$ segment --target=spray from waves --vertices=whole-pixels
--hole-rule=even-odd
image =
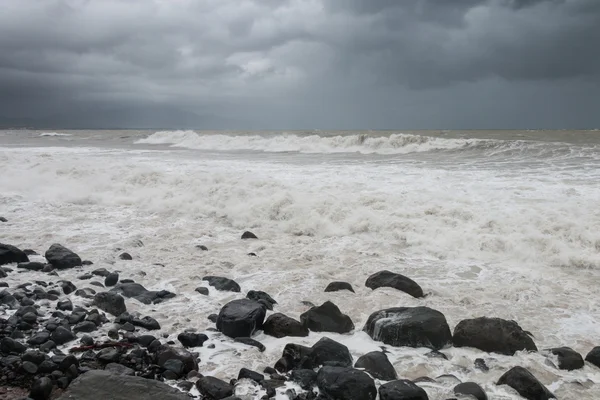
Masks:
[[[73,135],[65,133],[49,132],[44,132],[39,135],[41,137],[66,137],[71,136]]]
[[[203,150],[248,150],[270,152],[332,153],[394,154],[401,154],[439,150],[447,150],[467,148],[481,143],[498,141],[474,139],[448,139],[408,134],[392,134],[388,136],[371,136],[367,134],[360,134],[332,136],[284,134],[264,136],[260,135],[243,135],[201,134],[191,131],[159,131],[146,138],[137,141],[136,144],[169,144],[175,147]]]

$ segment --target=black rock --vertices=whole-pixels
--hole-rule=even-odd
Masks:
[[[31,249],[23,249],[23,251],[26,255],[30,256],[31,255],[40,255],[37,252]]]
[[[126,312],[126,308],[124,298],[120,295],[116,293],[110,292],[102,292],[94,295],[94,303],[97,307],[106,312],[114,316],[118,316],[125,312]]]
[[[136,372],[132,369],[125,366],[121,364],[115,363],[110,363],[106,365],[104,370],[118,375],[134,376]]]
[[[240,292],[241,290],[240,286],[233,280],[224,277],[212,276],[206,276],[201,280],[208,281],[209,285],[220,291]]]
[[[324,291],[325,292],[334,292],[338,291],[347,290],[354,293],[355,292],[350,283],[344,282],[336,281],[328,284]]]
[[[183,332],[178,335],[178,339],[181,344],[185,347],[201,347],[204,342],[208,340],[208,338],[205,334],[201,334],[188,332]]]
[[[22,355],[21,358],[24,361],[28,361],[34,363],[35,365],[39,365],[40,364],[45,360],[45,356],[42,352],[38,351],[28,351]]]
[[[159,323],[154,318],[147,316],[144,317],[140,319],[138,318],[133,318],[131,321],[132,324],[146,329],[149,330],[158,330],[161,328]]]
[[[207,400],[210,399],[218,400],[223,399],[229,396],[233,395],[233,386],[228,383],[221,380],[217,378],[210,376],[205,376],[207,377],[202,377],[196,382],[196,386],[199,391]]]
[[[83,332],[87,333],[95,331],[97,329],[97,325],[94,322],[90,321],[85,321],[78,324],[73,327],[73,332],[77,333],[79,332]]]
[[[122,260],[131,260],[133,259],[131,255],[128,253],[125,252],[121,254],[120,253],[119,258]]]
[[[285,382],[281,380],[278,380],[268,379],[261,382],[260,381],[260,385],[266,390],[268,398],[271,399],[275,397],[277,388],[285,386]]]
[[[119,275],[117,272],[113,272],[106,276],[105,280],[104,285],[108,287],[116,285],[119,279]]]
[[[352,367],[352,357],[347,347],[340,343],[326,337],[323,337],[312,346],[310,354],[308,355],[309,365],[313,368],[323,365],[331,365],[345,367]]]
[[[298,369],[292,371],[290,375],[290,379],[297,384],[304,390],[310,391],[316,385],[317,381],[317,374],[314,370],[310,369]]]
[[[489,368],[486,363],[484,359],[480,358],[476,358],[474,362],[474,364],[475,368],[476,368],[484,372],[485,372],[489,371]]]
[[[182,376],[184,372],[184,365],[182,361],[178,359],[167,359],[162,366],[164,369],[173,372],[176,376],[178,378]]]
[[[32,375],[37,373],[38,372],[38,368],[37,365],[29,361],[24,361],[21,366],[22,371],[24,371],[24,372]]]
[[[68,295],[69,294],[73,292],[77,289],[75,285],[69,281],[63,281],[61,284],[62,289],[64,294]]]
[[[124,284],[127,283],[134,283],[136,282],[132,279],[121,279],[120,282]]]
[[[152,342],[156,341],[156,338],[152,335],[142,335],[137,338],[140,345],[144,347],[148,347]]]
[[[265,334],[279,338],[288,336],[301,337],[309,336],[309,330],[300,322],[280,313],[276,313],[271,315],[270,315],[264,323],[263,330]]]
[[[7,354],[13,353],[20,354],[26,351],[27,347],[21,343],[9,337],[5,337],[0,340],[0,352]]]
[[[264,352],[266,348],[265,347],[262,343],[249,337],[237,337],[233,340],[236,342],[241,343],[258,348],[260,352]]]
[[[91,285],[92,285],[102,288],[106,287],[100,282],[96,281],[92,281],[88,283]]]
[[[518,366],[511,369],[501,376],[496,385],[508,385],[514,389],[523,397],[529,400],[547,400],[556,397],[526,369]]]
[[[176,295],[172,293],[167,291],[149,291],[140,284],[136,283],[120,283],[109,291],[112,292],[117,293],[129,298],[133,298],[145,304],[155,304],[161,302],[165,299],[171,298]]]
[[[73,333],[69,330],[62,326],[59,326],[52,332],[51,337],[54,342],[58,345],[62,345],[75,339],[75,337]]]
[[[244,379],[249,379],[254,381],[258,383],[262,382],[264,379],[264,375],[261,374],[257,372],[245,368],[241,368],[239,372],[237,380]]]
[[[100,268],[93,271],[92,272],[93,275],[105,277],[109,275],[110,273],[107,269],[103,268]]]
[[[84,311],[73,311],[67,318],[67,320],[70,325],[74,325],[84,320],[86,315]]]
[[[427,393],[421,388],[409,380],[397,380],[381,385],[379,389],[380,400],[428,400]]]
[[[29,312],[27,313],[21,317],[21,320],[24,322],[32,325],[36,323],[37,321],[37,316],[36,314],[32,312]]]
[[[0,243],[0,265],[15,263],[29,262],[28,256],[22,251],[16,247],[11,245],[5,244]]]
[[[47,374],[52,372],[58,370],[59,366],[55,363],[49,360],[46,360],[39,364],[38,368],[38,372],[43,374]]]
[[[234,338],[239,337],[250,337],[254,332],[262,329],[266,311],[263,305],[248,299],[238,299],[227,303],[221,310],[218,316],[216,324],[217,329],[227,336]]]
[[[88,280],[94,277],[92,276],[94,275],[87,273],[78,277],[79,280]]]
[[[37,333],[28,340],[27,343],[34,346],[40,345],[46,342],[50,339],[51,334],[47,331],[42,331]]]
[[[258,239],[258,237],[256,235],[249,231],[246,231],[242,234],[241,239]]]
[[[135,330],[135,326],[129,322],[126,322],[119,328],[128,332],[134,332]]]
[[[94,340],[91,336],[87,335],[85,335],[81,337],[80,341],[83,345],[90,346],[94,344]]]
[[[17,265],[17,268],[22,269],[33,271],[39,271],[43,270],[46,265],[45,263],[37,262],[22,262]]]
[[[310,369],[314,368],[309,358],[312,352],[311,348],[295,344],[289,343],[283,348],[282,356],[275,365],[275,371],[286,372],[295,369]],[[351,356],[350,358],[350,366],[351,364]]]
[[[40,351],[46,352],[50,352],[51,350],[55,349],[57,345],[56,344],[55,342],[51,340],[48,340],[39,346]]]
[[[55,268],[60,269],[66,269],[81,266],[82,264],[81,258],[76,254],[70,250],[59,244],[54,244],[45,252],[45,257],[50,264]]]
[[[580,369],[584,367],[584,361],[582,357],[579,353],[568,347],[561,347],[559,348],[555,348],[548,350],[554,355],[558,356],[558,364],[559,369],[566,370],[573,370]]]
[[[368,333],[370,337],[377,341],[381,341],[386,344],[399,347],[401,346],[414,347],[428,347],[436,350],[444,347],[452,342],[452,336],[448,325],[444,315],[438,311],[427,307],[398,307],[382,310],[371,314],[367,321],[363,330]]]
[[[388,359],[385,353],[380,351],[373,351],[360,357],[355,364],[355,368],[363,369],[375,378],[386,381],[389,381],[397,379],[397,374],[393,366]]]
[[[354,325],[350,317],[342,313],[336,305],[329,301],[327,301],[318,307],[314,307],[302,314],[301,313],[300,319],[305,327],[312,331],[319,332],[324,332],[347,333],[354,329]]]
[[[488,352],[493,352],[506,355],[512,355],[519,350],[537,351],[537,347],[528,333],[521,328],[516,322],[497,318],[479,317],[481,318],[469,319],[459,322],[454,331],[453,340],[454,346],[459,347],[473,347]]]
[[[77,367],[79,366],[79,362],[77,358],[73,355],[67,355],[65,356],[60,356],[61,359],[59,363],[58,361],[59,369],[64,372],[65,372],[73,366]],[[55,362],[58,362],[57,356],[56,356],[51,359]]]
[[[208,288],[204,287],[199,287],[195,289],[196,292],[203,295],[207,296],[209,295],[209,291]]]
[[[465,382],[461,383],[454,387],[454,393],[458,395],[472,396],[475,400],[488,400],[487,394],[485,392],[479,385],[473,382]]]
[[[186,374],[193,370],[197,370],[198,367],[196,359],[192,354],[185,350],[181,349],[176,349],[166,346],[165,346],[157,350],[157,363],[160,367],[164,367],[166,362],[171,359],[176,359],[182,361],[184,368],[184,373]],[[153,345],[151,343],[150,347]]]
[[[78,289],[75,293],[76,296],[78,296],[91,299],[92,297],[93,299],[95,294],[96,294],[95,290],[94,290],[90,288],[85,288],[83,289]]]
[[[586,356],[585,361],[587,361],[595,366],[600,368],[600,346],[595,346]]]
[[[29,396],[32,400],[45,400],[50,399],[51,394],[53,389],[53,385],[52,380],[46,377],[41,378],[37,379],[33,382]]]
[[[246,298],[259,302],[263,301],[269,310],[273,310],[273,306],[278,303],[270,296],[270,295],[265,292],[261,291],[258,291],[250,290],[247,294]]]
[[[0,217],[0,222],[8,222],[8,220],[4,217]]]
[[[321,392],[333,399],[356,400],[376,400],[377,392],[373,379],[365,373],[356,369],[340,367],[324,367],[317,373],[317,384]]]
[[[113,348],[107,348],[100,350],[97,354],[97,358],[99,362],[106,363],[114,363],[119,361],[120,357],[120,353],[117,349]]]
[[[5,272],[0,268],[0,278],[5,278],[7,276]],[[0,287],[5,287],[5,288],[9,287],[9,284],[6,282],[0,282]]]
[[[65,299],[58,302],[56,307],[58,310],[65,311],[72,311],[73,309],[73,305],[70,299]]]
[[[208,251],[208,248],[206,246],[202,245],[196,245],[196,248],[203,251]]]
[[[383,287],[390,287],[404,292],[416,298],[420,298],[424,295],[421,287],[411,279],[403,275],[384,270],[371,275],[367,280],[365,284],[368,287],[374,290]]]
[[[208,318],[211,322],[216,323],[218,319],[218,315],[216,314],[210,314],[208,317]]]

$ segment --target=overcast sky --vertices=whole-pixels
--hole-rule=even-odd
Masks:
[[[33,117],[57,113],[74,116],[84,108],[175,108],[247,123],[252,128],[390,128],[394,129],[483,128],[600,128],[600,0],[108,0],[0,0],[0,117]]]

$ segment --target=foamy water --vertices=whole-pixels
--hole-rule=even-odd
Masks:
[[[121,271],[121,278],[131,278],[151,289],[169,289],[179,296],[160,305],[148,306],[127,299],[128,308],[155,317],[172,340],[187,327],[204,331],[213,325],[206,318],[230,300],[244,296],[248,290],[264,290],[279,302],[274,310],[296,318],[307,309],[302,300],[318,304],[330,299],[352,318],[358,330],[350,335],[312,333],[308,338],[273,338],[260,333],[256,338],[267,346],[265,353],[234,343],[215,332],[206,332],[217,345],[215,349],[201,348],[200,372],[233,379],[242,366],[258,370],[274,364],[287,342],[311,345],[324,335],[348,345],[355,359],[381,345],[360,331],[370,313],[387,307],[427,305],[444,313],[452,329],[461,319],[484,316],[512,319],[534,335],[538,349],[568,345],[584,355],[600,342],[600,309],[596,289],[600,279],[600,164],[596,145],[479,139],[448,139],[402,134],[375,137],[371,135],[201,135],[186,130],[133,137],[113,147],[81,147],[70,141],[70,147],[0,147],[0,213],[10,221],[2,225],[2,241],[42,252],[54,242],[60,242],[101,267]],[[444,349],[450,360],[426,358],[427,349],[387,348],[400,377],[412,379],[452,374],[462,381],[476,381],[495,399],[517,399],[512,391],[494,384],[507,369],[518,364],[529,369],[561,399],[599,399],[600,370],[592,366],[573,372],[555,370],[541,353],[510,357],[457,348]],[[390,289],[371,290],[363,286],[367,276],[383,269],[395,270],[416,280],[430,296],[420,300]],[[235,279],[242,286],[242,294],[214,291],[207,297],[194,293],[204,275],[221,275]],[[421,383],[432,399],[447,399],[455,382],[441,378],[438,383]],[[357,293],[323,293],[325,286],[336,279],[351,282]],[[76,279],[81,271],[70,271],[59,274],[82,288],[87,284]],[[484,358],[491,369],[487,374],[473,368],[474,358]],[[135,261],[116,260],[117,246],[131,253]],[[257,241],[240,241],[242,231],[251,230],[261,238]],[[135,238],[146,243],[142,248],[130,247]],[[10,274],[9,280],[26,279],[26,274]],[[194,248],[198,243],[208,246],[208,253]]]

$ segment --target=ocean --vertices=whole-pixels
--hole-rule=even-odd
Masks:
[[[214,132],[174,131],[62,131],[0,130],[0,214],[9,220],[0,224],[0,241],[43,253],[52,243],[60,243],[95,263],[155,290],[168,290],[178,294],[173,300],[150,306],[127,300],[128,309],[156,318],[170,341],[188,327],[208,334],[216,348],[200,347],[200,373],[226,379],[235,378],[241,366],[261,371],[266,366],[273,366],[288,342],[311,345],[324,335],[347,345],[354,358],[382,347],[361,330],[370,314],[383,308],[424,305],[444,313],[452,330],[463,319],[484,316],[513,320],[532,334],[539,350],[567,345],[585,356],[600,340],[600,131],[364,131]],[[510,388],[494,384],[512,366],[524,366],[561,399],[600,399],[600,369],[588,364],[581,370],[559,371],[543,351],[505,356],[463,347],[443,349],[449,360],[427,357],[428,350],[386,346],[389,358],[401,378],[431,377],[437,381],[420,383],[432,400],[451,398],[451,390],[458,380],[479,382],[491,399],[519,399]],[[255,338],[267,347],[263,353],[205,329],[214,326],[207,318],[230,300],[243,297],[248,290],[264,290],[278,302],[274,310],[295,318],[308,309],[303,300],[318,305],[331,299],[357,326],[352,334],[311,333],[307,338],[275,338],[259,333]],[[419,300],[394,289],[366,289],[365,279],[382,269],[399,272],[420,284],[427,296]],[[210,296],[199,295],[194,289],[208,284],[200,279],[208,274],[232,278],[242,286],[242,293],[220,292],[209,286]],[[323,292],[332,281],[348,281],[356,292]],[[84,286],[77,278],[81,271],[62,271],[60,277]],[[26,274],[12,274],[5,280],[12,285],[27,280]],[[485,372],[474,368],[474,359],[483,358],[491,370]],[[115,259],[122,249],[134,256],[132,262]],[[247,229],[257,235],[259,240],[239,240]],[[145,246],[133,247],[137,239]],[[72,296],[75,304],[85,300]]]

